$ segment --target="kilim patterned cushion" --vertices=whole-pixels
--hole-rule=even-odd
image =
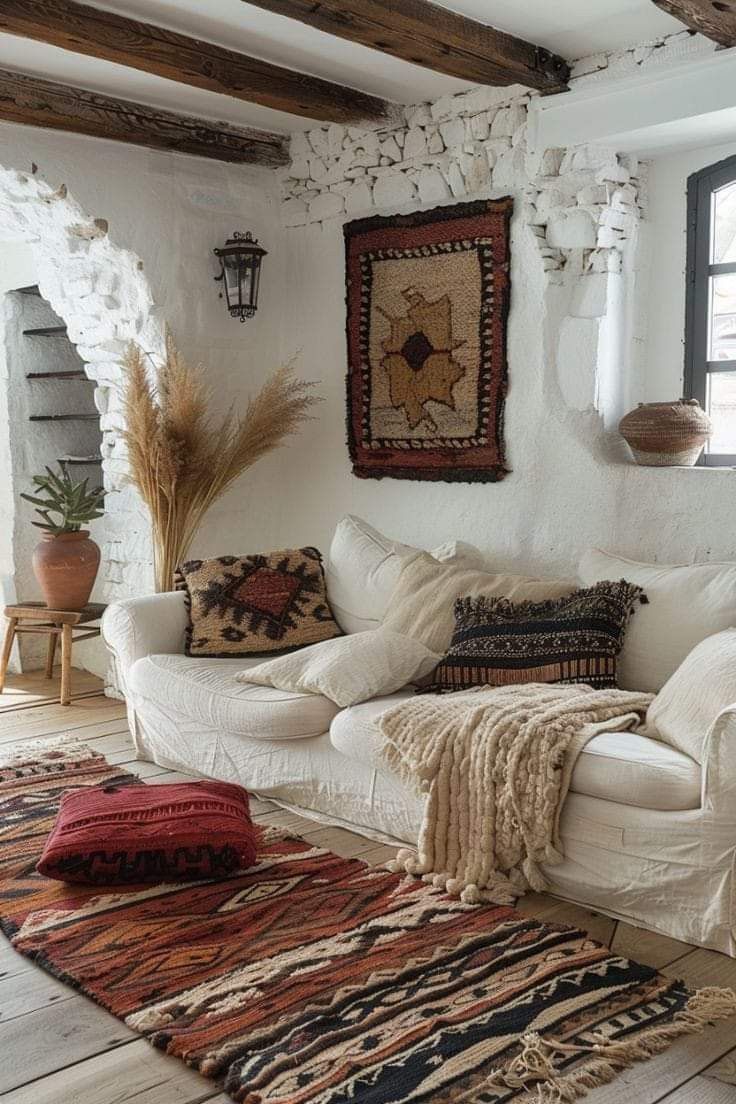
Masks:
[[[628,621],[637,600],[646,601],[641,588],[622,580],[618,582],[605,581],[556,600],[514,603],[505,598],[461,598],[454,603],[456,626],[450,649],[434,672],[431,689],[459,690],[481,685],[499,686],[534,682],[549,683],[585,683],[599,689],[615,687],[617,658],[622,647]]]
[[[256,855],[256,834],[250,818],[248,794],[241,786],[213,780],[155,786],[109,784],[72,790],[62,796],[58,815],[36,868],[40,874],[60,881],[101,885],[183,881],[224,876],[253,865]]]
[[[186,562],[179,567],[177,585],[187,590],[189,609],[186,650],[188,655],[214,658],[265,653],[316,643],[342,634],[329,607],[320,553],[315,548],[305,547],[243,557],[229,556]]]

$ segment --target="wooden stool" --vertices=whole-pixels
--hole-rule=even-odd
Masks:
[[[106,608],[105,604],[91,603],[80,611],[51,610],[41,602],[26,602],[6,606],[4,612],[8,622],[0,662],[0,693],[2,693],[13,642],[17,633],[48,634],[48,643],[46,667],[46,678],[52,678],[56,650],[57,638],[61,636],[61,668],[60,705],[69,705],[71,701],[71,664],[72,642],[100,636],[100,627],[96,626],[76,631],[88,623],[99,619]]]

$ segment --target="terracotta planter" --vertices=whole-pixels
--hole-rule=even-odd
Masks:
[[[80,610],[87,605],[96,577],[100,560],[100,549],[89,537],[89,531],[82,530],[56,535],[46,533],[33,552],[32,565],[47,605],[51,609],[74,611]]]
[[[681,400],[671,402],[661,402],[641,404],[624,416],[619,425],[619,431],[627,442],[637,464],[649,466],[692,466],[696,463],[705,444],[712,433],[712,422],[696,400]]]

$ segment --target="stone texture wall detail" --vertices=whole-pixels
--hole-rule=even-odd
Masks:
[[[293,227],[330,218],[351,217],[379,208],[406,207],[440,203],[508,186],[523,168],[527,96],[520,87],[501,89],[484,87],[404,109],[404,124],[384,129],[347,128],[336,124],[291,136],[291,164],[278,172],[282,184],[284,225]]]
[[[565,271],[572,275],[621,271],[626,244],[634,237],[642,209],[642,194],[639,175],[640,167],[636,158],[598,147],[583,147],[569,150],[551,149],[543,153],[536,173],[525,190],[524,218],[538,239],[543,266],[548,271]]]
[[[37,256],[38,283],[42,295],[66,324],[69,338],[76,346],[88,376],[96,382],[95,397],[102,432],[103,480],[106,491],[105,516],[96,523],[93,534],[102,547],[102,567],[95,594],[105,602],[153,590],[152,553],[147,512],[132,487],[126,483],[127,460],[121,435],[123,370],[120,362],[129,341],[134,340],[156,359],[163,352],[164,326],[155,309],[140,258],[110,241],[105,220],[88,216],[62,185],[56,189],[32,172],[28,174],[0,167],[0,233],[31,243]]]
[[[526,142],[527,112],[530,96],[518,89],[481,88],[405,109],[405,125],[388,129],[367,130],[334,125],[292,135],[291,164],[279,172],[282,191],[282,212],[285,225],[292,228],[332,219],[354,218],[378,210],[401,210],[511,192],[522,202],[522,218],[537,237],[545,270],[620,271],[623,246],[640,214],[637,160],[618,156],[614,151],[591,147],[567,150],[547,150],[540,159],[528,156]]]

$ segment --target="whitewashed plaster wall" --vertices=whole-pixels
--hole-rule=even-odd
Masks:
[[[280,541],[307,540],[325,546],[334,523],[346,510],[361,514],[392,535],[428,546],[451,535],[477,543],[496,564],[533,570],[571,572],[585,546],[599,545],[630,556],[671,562],[736,556],[736,532],[719,505],[733,483],[732,472],[640,468],[630,463],[615,428],[622,413],[640,396],[639,368],[645,336],[635,304],[648,293],[639,242],[639,214],[645,199],[645,175],[632,158],[595,148],[547,152],[539,163],[525,155],[525,98],[481,89],[409,111],[405,128],[371,135],[331,128],[294,137],[292,169],[282,172],[283,211],[288,230],[287,297],[292,306],[291,327],[285,331],[285,353],[300,347],[308,374],[321,381],[327,401],[319,411],[320,447],[316,452],[306,438],[297,445],[298,456],[314,473],[314,491],[307,497],[290,496],[275,524],[274,538]],[[512,471],[501,484],[471,485],[359,479],[352,476],[345,441],[345,318],[342,226],[347,218],[407,211],[431,205],[511,193],[516,200],[512,229],[512,303],[509,321],[509,392],[506,407],[507,454]]]
[[[97,399],[102,411],[104,474],[107,490],[106,517],[95,533],[103,548],[103,565],[94,597],[104,601],[153,589],[147,515],[125,481],[126,459],[118,434],[120,423],[120,356],[131,337],[153,354],[160,352],[165,322],[169,324],[184,354],[192,361],[205,363],[217,408],[240,407],[278,362],[283,296],[284,249],[272,174],[265,171],[138,149],[107,142],[2,124],[0,132],[0,234],[31,242],[40,289],[66,323],[91,376],[98,381]],[[260,308],[256,317],[243,325],[228,316],[213,279],[218,269],[212,251],[236,230],[250,229],[270,252],[264,263]],[[254,541],[270,498],[264,491],[277,477],[266,461],[238,483],[212,512],[195,545],[195,554],[213,554]],[[299,472],[292,473],[292,482],[298,487]]]
[[[686,235],[687,181],[689,176],[700,169],[736,154],[736,138],[730,145],[711,146],[653,159],[649,174],[650,214],[647,227],[648,296],[643,300],[647,308],[647,337],[641,371],[644,401],[663,400],[680,396],[683,390],[686,277]]]

